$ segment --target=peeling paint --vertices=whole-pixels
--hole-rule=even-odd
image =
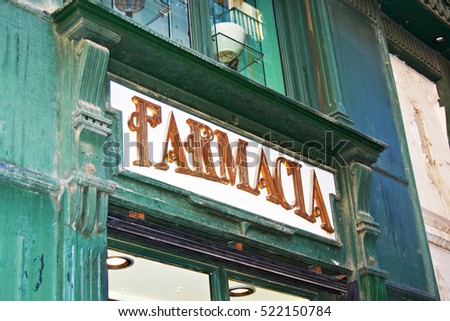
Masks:
[[[40,265],[39,270],[39,275],[38,280],[36,283],[34,290],[34,292],[37,292],[41,286],[43,281],[43,273],[45,265],[44,264],[44,254],[42,254],[39,258]],[[34,259],[33,262],[36,262],[37,260],[38,259]]]

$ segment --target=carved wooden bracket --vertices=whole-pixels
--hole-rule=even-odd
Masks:
[[[353,199],[356,229],[358,238],[357,253],[358,251],[358,269],[361,285],[361,297],[366,300],[381,300],[385,298],[386,292],[384,282],[388,275],[385,271],[379,269],[377,265],[375,244],[380,233],[380,226],[369,213],[369,204],[370,190],[372,178],[372,171],[370,167],[357,163],[353,163],[350,169],[352,188],[354,194]]]
[[[69,200],[69,224],[73,229],[78,230],[82,233],[87,236],[94,234],[102,234],[106,229],[108,209],[108,196],[114,192],[116,186],[115,182],[102,180],[88,174],[80,173],[76,173],[70,180],[68,184]]]
[[[86,129],[92,132],[105,137],[109,135],[112,131],[108,128],[111,124],[111,121],[104,117],[104,101],[103,97],[104,89],[104,83],[109,57],[109,50],[89,40],[81,40],[76,49],[78,60],[78,71],[76,83],[77,89],[77,110],[73,115],[73,125],[75,129],[80,130]]]
[[[102,157],[102,146],[111,131],[110,127],[112,123],[105,115],[105,104],[104,99],[105,79],[110,56],[109,49],[121,40],[118,35],[105,27],[98,25],[95,19],[90,20],[82,17],[78,8],[70,7],[69,1],[66,6],[56,12],[62,19],[59,24],[55,18],[56,30],[60,37],[65,59],[61,65],[61,75],[67,86],[67,91],[62,92],[62,104],[61,117],[63,125],[61,136],[65,150],[70,156],[65,164],[64,173],[74,173],[66,180],[62,205],[59,251],[59,278],[63,282],[58,294],[58,300],[107,300],[106,260],[107,250],[107,237],[106,232],[109,195],[115,191],[115,183],[106,179],[106,168],[101,167]],[[89,7],[95,4],[90,1],[79,1],[80,7]]]

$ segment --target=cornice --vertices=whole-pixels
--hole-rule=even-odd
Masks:
[[[438,17],[445,22],[450,26],[450,1],[446,0],[418,0],[419,2],[429,10],[430,10]]]
[[[437,55],[437,53],[415,37],[409,32],[400,26],[385,14],[381,14],[381,19],[386,37],[392,48],[396,53],[409,55],[415,60],[419,62],[422,67],[420,71],[426,74],[432,79],[436,80],[441,78],[441,71]]]

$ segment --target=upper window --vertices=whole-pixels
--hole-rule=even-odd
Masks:
[[[332,29],[329,16],[330,2],[325,0],[300,0],[296,1],[274,0],[92,0],[99,4],[145,29],[156,33],[181,45],[186,48],[190,48],[208,57],[250,79],[308,106],[327,114],[349,126],[352,122],[348,117],[343,98],[335,53]],[[60,5],[69,0],[55,0],[49,7]],[[30,6],[37,7],[30,2]]]
[[[209,0],[214,59],[237,71],[245,76],[280,92],[285,92],[278,39],[275,22],[272,1],[262,0]]]
[[[224,66],[252,80],[315,109],[319,110],[347,123],[347,116],[342,96],[332,38],[332,32],[328,17],[327,1],[242,0],[95,0],[128,19],[132,19],[142,27],[163,36],[213,59]]]
[[[185,46],[190,47],[190,41],[188,5],[188,0],[102,0],[97,1],[136,21],[141,25],[175,41]]]
[[[276,26],[272,1],[262,0],[208,0],[208,6],[201,0],[98,0],[98,1],[125,16],[134,20],[144,27],[154,31],[187,47],[200,51],[226,66],[255,81],[282,93],[285,93],[284,81]],[[202,44],[201,49],[193,43],[193,39]],[[209,23],[202,23],[208,19]]]

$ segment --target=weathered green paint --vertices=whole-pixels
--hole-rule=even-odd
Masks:
[[[106,170],[101,165],[102,159],[98,156],[103,144],[110,133],[110,121],[104,117],[104,82],[109,53],[107,49],[87,40],[72,42],[66,39],[60,39],[60,53],[64,60],[60,67],[60,76],[63,84],[72,90],[61,100],[61,109],[70,111],[60,115],[62,125],[60,129],[61,149],[69,155],[61,160],[60,173],[66,177],[64,191],[61,204],[58,250],[61,262],[58,271],[60,286],[59,298],[66,300],[107,300],[106,266],[105,266],[107,242],[106,233],[106,223],[108,208],[108,195],[114,191],[116,184],[105,180]]]
[[[188,105],[196,110],[214,113],[216,109],[215,118],[225,120],[230,115],[239,119],[239,128],[264,138],[268,128],[273,129],[281,120],[273,123],[273,108],[279,108],[279,118],[285,117],[285,124],[292,121],[292,127],[276,128],[284,142],[294,140],[298,147],[309,140],[323,141],[331,150],[334,144],[323,137],[327,129],[336,135],[336,141],[344,137],[349,141],[342,155],[347,163],[358,161],[371,164],[384,146],[322,115],[257,85],[250,83],[243,79],[238,84],[228,71],[202,57],[191,55],[186,56],[183,48],[168,47],[166,42],[156,45],[161,39],[146,32],[140,36],[142,29],[125,23],[120,18],[113,23],[108,19],[96,19],[97,26],[92,26],[80,18],[94,13],[95,5],[82,1],[76,1],[55,16],[60,34],[76,41],[88,35],[96,42],[106,44],[109,40],[94,31],[108,29],[120,39],[110,50],[111,62],[109,68],[112,72]],[[358,234],[351,234],[344,243],[325,240],[295,229],[284,227],[242,211],[227,209],[213,201],[203,199],[191,193],[119,170],[111,179],[117,182],[117,189],[111,197],[112,203],[151,214],[148,219],[162,221],[187,228],[193,233],[208,237],[220,237],[226,240],[244,241],[248,246],[268,250],[294,260],[301,256],[305,264],[315,264],[336,274],[347,274],[356,269],[358,253],[351,244],[355,243]],[[112,113],[114,140],[121,141],[121,121]],[[337,230],[343,231],[346,222],[356,230],[356,222],[354,215],[336,222]],[[202,89],[203,81],[211,88],[219,84],[222,88],[210,96]],[[147,83],[145,75],[125,67],[130,64],[153,78]],[[240,227],[243,221],[249,223],[251,227],[244,236]],[[173,87],[187,86],[191,96]],[[304,130],[294,125],[293,120],[306,124]],[[330,165],[334,164],[330,156],[324,155],[323,160]],[[237,93],[232,97],[223,94],[228,90]],[[239,107],[246,101],[253,101],[244,109]],[[204,99],[199,100],[191,95],[195,92]],[[264,125],[259,133],[254,124]],[[198,83],[187,83],[194,76]],[[348,211],[353,212],[353,206],[345,206]],[[239,85],[245,86],[247,90],[237,89]],[[134,39],[138,36],[142,37],[138,43]],[[125,47],[129,55],[122,54]],[[136,60],[130,56],[137,53]],[[183,71],[189,69],[189,75]],[[242,102],[236,107],[236,101]]]
[[[314,59],[308,45],[309,35],[306,14],[305,3],[301,1],[290,1],[289,6],[283,5],[282,1],[274,1],[274,10],[276,18],[280,45],[280,51],[285,78],[286,94],[293,99],[313,108],[320,108],[318,90],[318,82],[313,63]],[[299,30],[293,34],[292,30]]]
[[[0,28],[2,32],[0,38],[0,86],[2,93],[0,97],[0,217],[2,221],[0,232],[0,269],[3,276],[0,289],[0,300],[43,300],[56,298],[55,277],[57,256],[56,247],[57,241],[56,214],[56,201],[60,193],[59,182],[56,178],[55,157],[57,130],[57,104],[58,96],[54,94],[57,86],[55,59],[56,43],[50,23],[0,0]]]
[[[189,8],[191,32],[191,45],[193,49],[209,57],[213,57],[213,47],[212,42],[204,41],[210,37],[211,37],[211,23],[209,15],[209,6],[208,1],[197,0],[189,1]]]
[[[56,266],[57,254],[54,246],[57,242],[57,232],[54,222],[56,218],[55,212],[54,201],[48,194],[41,194],[35,191],[31,190],[29,186],[15,186],[9,182],[2,181],[0,188],[0,203],[2,207],[1,213],[4,224],[1,225],[0,270],[3,276],[0,289],[0,300],[41,300],[56,299],[56,288],[52,285],[56,283]],[[32,209],[39,209],[38,213]]]
[[[336,61],[335,50],[330,22],[328,15],[330,9],[328,8],[329,2],[325,0],[306,1],[311,8],[313,32],[315,41],[315,53],[318,58],[317,63],[319,67],[320,77],[320,85],[322,86],[323,106],[322,108],[325,113],[336,119],[344,124],[351,124],[352,122],[349,118],[344,102],[342,93],[340,75],[338,71],[338,66]]]
[[[322,67],[323,74],[333,75],[329,100],[336,102],[335,110],[341,111],[345,101],[345,113],[353,123],[351,127],[228,70],[211,59],[179,46],[133,24],[87,0],[73,0],[49,17],[42,14],[31,13],[4,1],[0,2],[0,24],[7,34],[0,37],[0,58],[5,56],[0,83],[8,94],[0,96],[0,215],[4,223],[0,229],[0,269],[6,277],[0,290],[0,299],[56,300],[95,300],[107,298],[105,257],[107,244],[106,219],[108,205],[114,204],[147,213],[146,220],[190,232],[195,235],[224,242],[239,241],[256,253],[283,259],[302,267],[319,266],[330,275],[345,274],[350,281],[358,281],[361,299],[378,300],[394,297],[437,298],[423,226],[418,217],[418,202],[404,149],[405,141],[396,125],[400,122],[386,60],[386,49],[376,17],[362,15],[344,1],[327,1],[330,29],[316,36],[329,52],[323,63],[332,63],[332,67]],[[323,143],[324,149],[309,155],[311,162],[336,171],[337,196],[331,199],[339,240],[330,241],[203,198],[190,192],[114,168],[102,168],[104,141],[121,141],[120,115],[108,108],[106,80],[125,78],[139,90],[156,92],[161,99],[174,99],[179,107],[262,142],[269,131],[272,141],[294,143],[290,153],[315,151],[306,147],[312,141]],[[228,272],[211,268],[208,264],[179,259],[186,264],[203,268],[213,275],[214,299],[227,299],[224,280]],[[343,164],[333,161],[333,147],[341,140],[348,141],[341,152]],[[138,250],[122,240],[111,243]],[[333,132],[333,140],[327,139],[326,132]],[[324,10],[322,1],[315,10]]]
[[[56,143],[57,102],[59,98],[55,93],[57,86],[55,57],[56,47],[56,40],[52,33],[52,27],[50,23],[1,0],[0,5],[0,26],[2,33],[0,40],[1,73],[0,86],[2,93],[0,97],[0,159],[15,164],[54,176],[56,161],[54,154]],[[23,88],[27,88],[26,95]]]

